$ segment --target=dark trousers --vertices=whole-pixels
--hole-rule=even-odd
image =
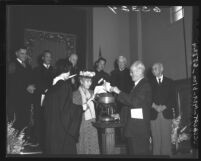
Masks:
[[[33,133],[32,135],[33,139],[39,143],[41,148],[44,149],[45,133],[44,113],[44,109],[43,108],[45,107],[42,107],[38,105],[39,106],[35,106],[34,109],[34,125],[32,129]]]
[[[150,155],[149,146],[149,137],[141,136],[137,137],[129,137],[127,138],[128,152],[129,155],[138,155],[142,156],[146,155]]]
[[[13,127],[20,132],[25,128],[26,128],[25,133],[28,131],[30,120],[30,112],[29,108],[30,109],[28,105],[26,106],[25,107],[25,108],[20,109],[19,107],[21,106],[16,106],[19,108],[15,110],[13,114],[13,116],[15,112],[15,119],[16,119],[14,123]]]

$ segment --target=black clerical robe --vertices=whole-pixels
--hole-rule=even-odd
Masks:
[[[44,102],[45,114],[46,137],[45,150],[46,154],[76,154],[76,143],[78,139],[79,135],[79,131],[82,117],[82,111],[83,113],[82,106],[80,105],[76,105],[72,103],[72,90],[69,81],[63,81],[61,80],[56,83],[52,88],[50,88],[46,95]]]
[[[130,77],[130,72],[128,68],[126,68],[122,71],[121,71],[118,69],[113,70],[111,73],[111,84],[112,86],[116,86],[122,91],[126,93],[129,93],[133,86],[133,82],[131,76]]]

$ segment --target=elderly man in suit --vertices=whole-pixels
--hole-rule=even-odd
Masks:
[[[118,95],[117,99],[126,106],[122,107],[127,109],[127,116],[124,129],[124,134],[127,139],[128,143],[128,153],[131,155],[148,155],[149,153],[149,148],[150,126],[150,111],[152,100],[152,94],[151,87],[149,83],[144,77],[145,68],[144,64],[140,61],[136,61],[131,65],[130,70],[130,74],[134,82],[134,86],[130,93],[128,94],[119,90],[117,87],[112,87],[111,91],[112,91],[118,94]],[[139,115],[135,115],[137,111],[139,111]]]
[[[155,63],[152,67],[152,72],[154,76],[153,80],[151,80],[152,89],[153,93],[153,101],[151,111],[151,128],[153,143],[153,155],[167,155],[171,156],[172,155],[171,148],[171,129],[172,131],[171,125],[173,117],[173,109],[177,112],[175,109],[176,105],[176,93],[173,82],[172,80],[164,76],[163,73],[164,68],[162,63]]]

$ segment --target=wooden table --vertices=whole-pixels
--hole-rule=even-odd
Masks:
[[[115,154],[115,128],[119,128],[123,127],[123,123],[117,122],[94,122],[93,125],[94,126],[97,128],[101,129],[102,145],[102,154]]]

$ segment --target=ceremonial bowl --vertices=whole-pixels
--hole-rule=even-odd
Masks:
[[[112,103],[116,102],[115,101],[115,99],[112,94],[108,93],[103,93],[99,94],[98,98],[98,102],[101,103],[107,104]]]
[[[104,115],[100,116],[99,120],[103,122],[115,121],[114,120],[114,118],[110,117],[112,116],[107,115]]]

